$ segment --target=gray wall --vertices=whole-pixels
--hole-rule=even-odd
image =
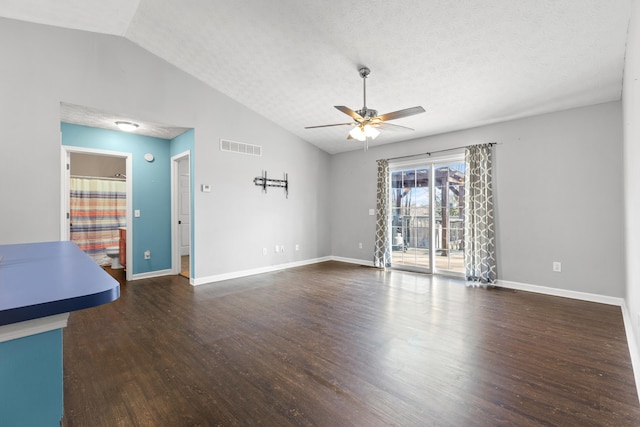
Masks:
[[[633,2],[633,8],[629,31],[623,87],[624,124],[625,193],[626,255],[626,275],[627,286],[625,299],[631,319],[629,323],[633,330],[633,335],[635,341],[636,361],[640,360],[640,350],[637,346],[640,341],[640,199],[640,119],[640,49],[640,2]],[[636,385],[640,390],[640,372],[636,372]],[[640,366],[635,366],[637,371]]]
[[[326,256],[330,254],[328,207],[329,195],[325,181],[329,171],[329,155],[283,130],[274,124],[123,38],[0,19],[0,131],[3,137],[0,147],[4,161],[0,171],[0,182],[13,184],[2,186],[0,210],[0,244],[56,240],[60,239],[60,101],[125,114],[139,119],[195,129],[194,177],[196,186],[195,199],[195,276],[199,278]],[[282,192],[272,189],[264,196],[252,181],[265,169],[274,177],[288,171],[291,182],[290,196],[287,200]],[[263,157],[243,156],[219,151],[219,138],[263,145]],[[202,183],[213,186],[211,194],[198,191]],[[285,253],[275,254],[272,247],[277,244],[286,246]],[[262,255],[262,247],[271,248],[267,256]],[[300,251],[292,251],[296,243],[300,245]]]
[[[622,114],[620,102],[608,103],[492,125],[405,142],[379,146],[366,152],[356,151],[333,156],[331,173],[332,213],[332,254],[336,256],[372,261],[375,218],[368,215],[368,209],[375,207],[376,160],[486,142],[498,142],[494,148],[496,229],[499,279],[526,284],[618,297],[625,296],[623,236]],[[552,261],[562,261],[562,273],[552,273]],[[363,242],[363,249],[358,249],[358,242]]]
[[[375,220],[367,211],[375,206],[376,159],[495,140],[496,210],[500,279],[511,281],[619,297],[625,296],[624,280],[621,104],[616,102],[524,119],[333,156],[321,151],[122,38],[0,19],[0,108],[3,162],[0,180],[19,184],[2,188],[0,244],[60,239],[60,143],[59,102],[66,102],[111,111],[123,112],[145,120],[195,129],[195,219],[196,279],[331,255],[372,261]],[[291,188],[288,200],[280,189],[271,189],[265,196],[251,181],[265,169],[274,178],[288,171]],[[219,138],[263,145],[263,158],[219,152]],[[563,273],[551,272],[551,261],[563,262]],[[199,192],[200,184],[211,184],[212,193]],[[272,250],[274,245],[285,245],[285,252],[277,254]],[[262,247],[268,248],[268,256],[262,256]]]

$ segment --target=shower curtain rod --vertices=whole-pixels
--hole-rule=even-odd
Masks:
[[[472,146],[473,145],[466,145],[468,146],[463,146],[451,148],[432,151],[430,152],[420,153],[412,155],[400,156],[386,159],[387,161],[415,157],[424,155],[429,156],[436,153],[451,151],[457,150],[465,148]],[[492,146],[497,145],[497,142],[491,142],[487,145]],[[477,144],[472,144],[475,145],[479,145]]]
[[[113,181],[119,181],[126,182],[126,179],[119,178],[115,177],[102,177],[90,176],[70,175],[70,178],[92,179],[108,180]]]

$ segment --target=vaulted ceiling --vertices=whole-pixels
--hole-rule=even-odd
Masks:
[[[401,1],[305,0],[108,0],[3,0],[0,4],[0,16],[20,20],[125,37],[330,154],[361,148],[358,142],[346,141],[349,126],[308,129],[304,126],[350,122],[350,118],[333,107],[340,104],[358,111],[363,105],[362,81],[357,70],[364,65],[372,70],[367,82],[367,107],[385,113],[421,104],[427,112],[391,122],[416,129],[412,131],[383,132],[371,145],[383,144],[570,108],[617,100],[621,97],[626,38],[632,0],[405,0]]]

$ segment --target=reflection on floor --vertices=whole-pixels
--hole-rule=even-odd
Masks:
[[[188,278],[190,277],[190,267],[189,269],[190,263],[190,256],[188,255],[184,255],[186,256],[181,256],[181,268],[180,275],[181,275]]]
[[[409,247],[404,250],[392,250],[392,264],[416,267],[429,268],[429,250],[424,248],[417,248]],[[452,250],[447,254],[443,255],[440,251],[436,253],[435,259],[436,265],[436,270],[440,272],[450,272],[464,274],[464,251],[460,250]]]

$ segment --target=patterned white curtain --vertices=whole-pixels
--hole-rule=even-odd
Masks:
[[[470,284],[484,285],[496,283],[497,277],[494,229],[494,218],[492,180],[492,143],[466,147],[465,158],[466,165],[465,180],[465,237],[464,252],[466,277]]]
[[[388,160],[377,160],[377,182],[376,225],[375,248],[373,262],[375,267],[382,268],[390,267],[391,263],[391,251],[389,237],[389,169]]]

